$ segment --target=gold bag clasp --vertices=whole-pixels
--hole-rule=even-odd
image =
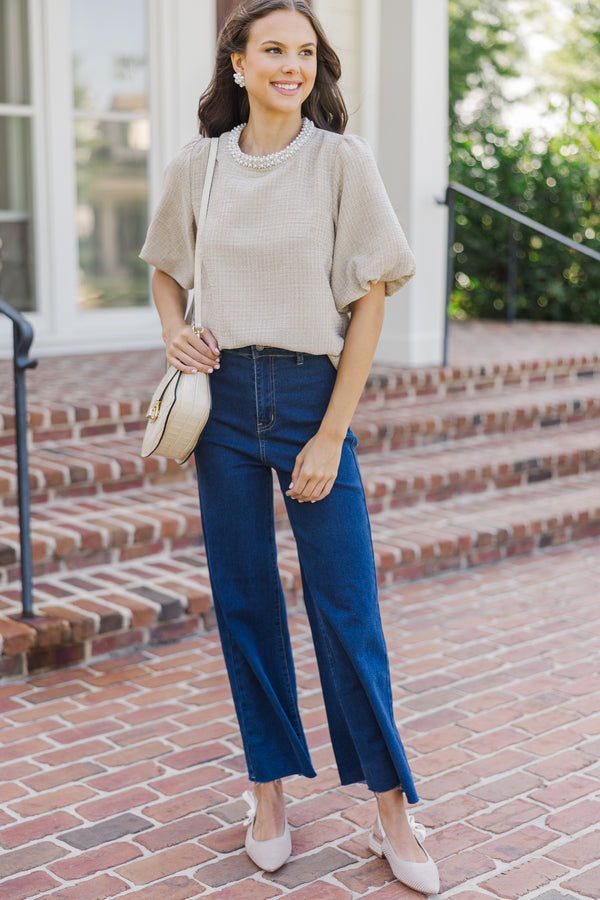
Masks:
[[[161,404],[161,400],[157,400],[151,410],[148,412],[146,417],[153,423],[158,419]]]

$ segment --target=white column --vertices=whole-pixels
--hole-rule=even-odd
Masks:
[[[379,0],[313,0],[312,5],[324,28],[328,38],[340,59],[342,67],[342,76],[340,84],[349,114],[349,123],[348,132],[353,133],[361,133],[364,128],[362,119],[365,108],[364,101],[364,88],[361,67],[362,46],[365,40],[364,27],[365,9],[370,22],[372,10],[378,5]],[[371,65],[369,70],[375,70],[377,66]]]
[[[447,180],[447,109],[448,33],[446,0],[368,0],[379,4],[379,45],[380,79],[378,124],[376,139],[379,166],[393,204],[404,227],[417,260],[417,275],[401,292],[387,301],[385,323],[377,354],[377,361],[413,366],[441,364],[443,350],[446,241],[446,208],[436,205],[436,199],[443,196]],[[367,52],[362,63],[368,67],[375,59]]]
[[[156,27],[153,33],[152,57],[156,62],[151,71],[151,95],[154,99],[156,116],[161,125],[153,136],[153,159],[156,169],[153,173],[154,189],[161,189],[164,168],[180,147],[199,133],[196,115],[199,97],[208,86],[214,69],[216,34],[216,3],[212,0],[153,0],[156,10]]]

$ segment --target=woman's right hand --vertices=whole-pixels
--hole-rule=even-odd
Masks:
[[[156,268],[152,280],[153,295],[161,321],[163,338],[166,346],[167,362],[181,371],[192,374],[202,371],[210,374],[220,366],[220,353],[217,341],[208,328],[199,328],[195,330],[183,320],[189,292],[167,273]]]
[[[208,328],[194,330],[191,326],[183,322],[179,327],[175,327],[163,334],[166,346],[167,362],[181,371],[192,374],[201,371],[209,374],[220,367],[220,352],[216,339]]]

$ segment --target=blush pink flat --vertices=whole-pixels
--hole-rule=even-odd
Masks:
[[[427,895],[434,895],[439,894],[440,888],[439,874],[436,864],[423,847],[419,838],[419,834],[423,839],[425,830],[423,826],[416,824],[412,816],[408,816],[408,820],[416,840],[427,857],[424,862],[418,863],[407,861],[400,858],[392,846],[385,833],[378,812],[377,817],[377,826],[381,839],[375,832],[375,826],[369,838],[369,849],[380,858],[386,858],[396,879],[408,887]]]
[[[268,872],[273,872],[280,868],[290,857],[292,848],[290,831],[286,816],[284,831],[282,835],[269,840],[256,840],[253,836],[253,827],[257,806],[257,802],[253,792],[245,791],[243,796],[250,808],[243,825],[248,825],[245,841],[245,849],[251,860],[261,869]]]

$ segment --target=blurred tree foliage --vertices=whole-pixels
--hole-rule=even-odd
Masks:
[[[546,57],[546,66],[547,76],[542,80],[543,90],[552,94],[554,104],[565,109],[568,122],[577,125],[589,120],[590,115],[596,123],[600,106],[600,6],[597,0],[572,0],[570,7],[573,13],[571,20],[563,27],[560,46]]]
[[[482,193],[600,252],[600,6],[596,0],[576,0],[568,5],[572,15],[558,22],[545,1],[526,3],[530,27],[537,26],[556,36],[555,48],[546,54],[541,70],[527,73],[522,8],[505,0],[450,0],[450,119],[451,125],[450,178]],[[518,232],[517,316],[523,318],[600,323],[600,264],[520,226]],[[455,249],[455,284],[450,311],[457,317],[506,317],[509,224],[506,219],[466,199],[457,198]],[[556,134],[549,135],[539,130],[516,134],[504,124],[503,113],[509,106],[507,85],[531,73],[530,99],[561,123]]]
[[[523,42],[519,36],[518,19],[504,0],[449,0],[449,43],[450,65],[449,96],[449,115],[452,133],[464,122],[465,113],[460,109],[467,96],[473,106],[469,118],[478,120],[483,126],[497,120],[500,110],[505,103],[501,90],[501,79],[519,77],[518,62],[524,51]]]

